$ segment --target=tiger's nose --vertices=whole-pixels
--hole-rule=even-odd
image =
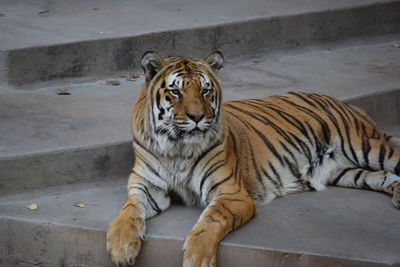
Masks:
[[[186,113],[187,117],[191,120],[197,123],[202,120],[205,114],[203,113],[198,113],[194,114],[190,113]]]

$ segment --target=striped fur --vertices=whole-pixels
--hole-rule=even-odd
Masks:
[[[177,58],[162,59],[157,53],[147,52],[141,60],[147,79],[132,111],[132,129],[136,159],[128,184],[128,200],[117,217],[110,225],[107,234],[107,246],[112,259],[118,266],[133,263],[145,234],[145,219],[155,216],[170,206],[169,191],[178,194],[186,204],[206,207],[184,243],[184,266],[215,266],[217,247],[225,235],[246,222],[256,214],[255,201],[266,203],[272,199],[292,193],[323,189],[328,185],[367,189],[385,192],[392,195],[392,200],[395,207],[400,207],[400,160],[399,139],[383,134],[365,112],[331,97],[315,94],[294,92],[272,97],[222,103],[222,93],[217,74],[223,63],[222,53],[216,52],[205,59]]]

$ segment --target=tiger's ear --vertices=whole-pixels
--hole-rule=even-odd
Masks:
[[[148,51],[142,56],[141,61],[141,65],[144,71],[146,82],[150,82],[153,77],[162,69],[163,65],[163,59],[156,53],[152,51]]]
[[[223,54],[219,51],[213,51],[208,57],[204,59],[205,61],[211,68],[215,73],[218,73],[219,69],[220,69],[223,67],[223,63],[224,59]]]

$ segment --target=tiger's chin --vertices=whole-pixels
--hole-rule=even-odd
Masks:
[[[208,147],[216,142],[219,138],[219,133],[210,129],[202,130],[181,131],[178,135],[171,136],[167,133],[157,135],[157,137],[152,144],[154,151],[158,153],[161,156],[170,157],[174,157],[191,158],[204,152]]]
[[[181,132],[183,133],[177,138],[178,143],[180,141],[186,143],[197,143],[205,140],[208,132],[208,130],[203,130],[203,131],[198,128],[194,128],[196,129],[194,129],[190,131]]]

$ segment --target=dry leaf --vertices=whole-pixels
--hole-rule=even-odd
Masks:
[[[38,205],[35,203],[33,203],[27,206],[24,206],[27,208],[31,210],[37,210],[38,209]]]
[[[106,83],[108,85],[116,86],[120,85],[120,82],[117,80],[107,80]]]
[[[43,11],[37,13],[39,14],[44,14],[50,12],[50,10],[45,10]]]
[[[130,81],[136,81],[134,80],[140,77],[140,75],[136,74],[130,74],[129,76],[128,74],[127,80]]]
[[[81,208],[84,208],[85,206],[86,205],[82,203],[78,201],[79,202],[74,203],[74,206]]]
[[[394,43],[396,44],[392,44],[390,45],[396,48],[400,48],[400,43]]]
[[[0,13],[0,17],[5,17],[6,15],[4,13]]]
[[[67,90],[69,89],[57,89],[56,92],[57,95],[71,95],[71,93]]]

